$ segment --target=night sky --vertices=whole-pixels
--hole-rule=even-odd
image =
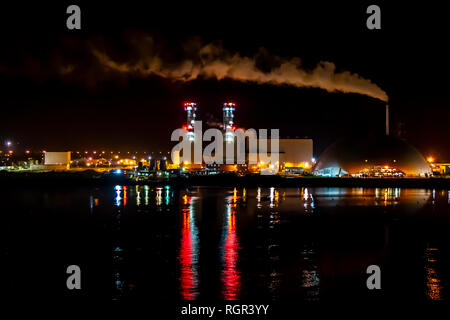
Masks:
[[[107,70],[93,54],[93,50],[102,50],[116,61],[126,62],[139,60],[145,47],[141,40],[149,36],[163,59],[174,64],[185,59],[197,46],[216,43],[229,52],[256,59],[261,70],[269,70],[275,62],[273,57],[300,58],[305,69],[312,69],[321,61],[334,62],[338,71],[347,70],[373,82],[388,94],[391,111],[391,132],[400,135],[426,155],[434,155],[437,160],[450,161],[450,118],[448,26],[445,10],[436,5],[402,5],[397,8],[383,2],[376,2],[382,9],[382,30],[366,29],[366,7],[373,2],[354,4],[335,4],[319,3],[306,5],[279,1],[270,5],[260,1],[248,3],[227,1],[198,4],[168,2],[166,6],[142,1],[111,2],[63,1],[58,4],[37,3],[2,6],[0,24],[2,46],[0,52],[0,75],[1,93],[0,140],[11,139],[24,147],[51,150],[85,150],[170,151],[170,133],[186,121],[182,103],[187,100],[197,101],[199,108],[199,116],[202,120],[221,121],[221,104],[231,99],[237,103],[236,125],[247,128],[279,128],[282,136],[314,138],[315,156],[340,136],[378,134],[384,133],[384,102],[364,95],[347,93],[332,93],[316,88],[301,88],[201,78],[188,82]],[[80,4],[82,30],[67,30],[65,9],[71,4]]]

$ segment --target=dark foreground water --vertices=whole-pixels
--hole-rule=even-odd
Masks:
[[[19,299],[48,298],[80,298],[114,300],[145,299],[149,301],[168,300],[193,300],[210,301],[229,300],[276,301],[293,300],[298,303],[314,301],[357,300],[449,300],[450,252],[450,195],[447,190],[335,188],[210,188],[192,188],[180,190],[163,185],[158,188],[143,186],[116,186],[97,188],[3,189],[0,196],[1,228],[2,292]],[[70,291],[66,287],[66,267],[77,264],[81,268],[82,289]],[[381,269],[381,290],[367,290],[368,265],[378,265]]]

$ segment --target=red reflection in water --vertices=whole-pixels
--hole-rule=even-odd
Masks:
[[[123,205],[126,206],[127,204],[127,188],[125,185],[123,188]]]
[[[223,243],[222,250],[223,264],[224,268],[222,272],[223,294],[225,300],[235,300],[239,299],[239,296],[241,284],[240,273],[238,269],[239,249],[240,249],[239,240],[236,231],[236,202],[239,197],[235,195],[229,199],[233,201],[227,204],[227,223],[225,224],[226,232]]]
[[[192,300],[196,299],[198,292],[198,273],[197,269],[198,259],[198,236],[196,227],[193,218],[192,198],[185,195],[184,198],[184,207],[182,208],[183,224],[181,234],[181,240],[179,254],[178,258],[180,266],[180,291],[181,295],[184,300]]]

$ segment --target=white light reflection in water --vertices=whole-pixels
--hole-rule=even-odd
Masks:
[[[315,301],[319,299],[320,279],[314,249],[311,247],[305,247],[301,254],[302,260],[301,282],[301,286],[304,291],[304,296],[306,300],[311,301]]]
[[[136,205],[139,206],[141,205],[141,201],[140,190],[138,185],[135,186],[136,190]]]
[[[378,205],[380,200],[384,202],[381,203],[385,206],[392,205],[396,206],[399,202],[401,194],[401,189],[399,188],[375,188],[375,205]]]
[[[257,189],[257,207],[259,210],[262,206],[261,205],[261,189],[259,186]]]
[[[309,188],[302,188],[301,193],[301,197],[303,201],[304,211],[304,212],[309,214],[312,213],[315,208],[315,203],[313,194],[307,189]]]
[[[121,204],[122,196],[121,198],[121,193],[122,187],[118,185],[115,188],[116,192],[115,203],[116,206],[120,206]]]
[[[162,205],[162,188],[160,187],[159,186],[156,190],[156,204],[158,207]]]
[[[274,205],[274,189],[272,186],[270,189],[269,195],[270,203],[270,204],[271,209]]]
[[[122,250],[120,246],[116,246],[113,251],[112,254],[113,276],[113,282],[115,290],[113,294],[113,300],[117,300],[121,298],[123,296],[124,292],[124,283],[121,276],[121,270],[123,266],[123,263]]]

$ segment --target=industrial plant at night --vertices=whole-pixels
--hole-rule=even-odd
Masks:
[[[231,146],[232,154],[230,160],[225,151],[223,160],[216,163],[194,163],[193,152],[190,159],[180,161],[182,154],[175,152],[171,157],[170,152],[152,152],[76,151],[60,152],[44,151],[37,153],[27,150],[22,155],[20,149],[16,151],[11,141],[5,141],[5,149],[1,151],[2,170],[13,171],[47,171],[60,170],[79,171],[84,169],[91,169],[106,173],[111,172],[118,173],[117,169],[126,169],[128,174],[140,179],[155,177],[169,177],[168,171],[173,175],[212,175],[222,173],[235,173],[240,175],[257,174],[276,166],[276,174],[284,176],[350,177],[357,178],[381,178],[430,177],[434,175],[445,175],[448,171],[445,164],[427,160],[412,146],[405,141],[389,134],[389,109],[386,105],[386,114],[385,135],[370,136],[363,134],[357,137],[341,139],[331,145],[316,159],[313,152],[313,140],[306,138],[278,138],[279,149],[276,163],[266,163],[258,158],[256,165],[248,163],[251,153],[247,140],[245,144],[245,163],[237,163],[236,158],[237,143],[235,134],[237,129],[241,129],[235,119],[237,105],[233,102],[225,102],[222,108],[223,122],[217,126],[223,133],[224,151]],[[198,117],[198,106],[196,102],[185,102],[183,106],[186,113],[186,122],[181,127],[186,130],[188,140],[194,144],[195,138],[195,123],[202,120]],[[270,154],[271,141],[269,137],[265,143]]]
[[[6,1],[2,4],[0,66],[0,192],[2,285],[5,305],[62,305],[66,303],[80,310],[85,303],[112,301],[111,307],[143,303],[142,319],[285,319],[320,318],[325,311],[361,317],[379,309],[387,319],[398,305],[402,315],[422,304],[430,309],[450,300],[450,121],[448,13],[440,3],[401,4],[394,2],[292,1],[267,4],[254,2],[221,2],[208,7],[199,2],[123,2],[73,1],[43,2]],[[368,306],[363,314],[355,306]],[[31,308],[35,318],[40,312]]]

